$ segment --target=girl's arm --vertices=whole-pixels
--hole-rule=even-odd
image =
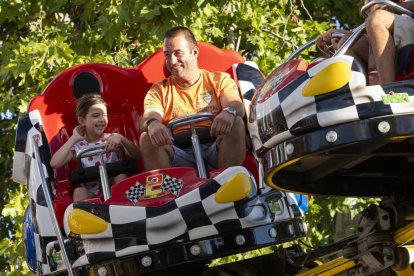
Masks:
[[[72,135],[65,144],[61,146],[57,152],[53,155],[51,159],[50,166],[53,168],[59,168],[63,166],[73,159],[73,155],[72,148],[76,143],[82,140],[83,140],[83,138],[78,132],[76,128],[75,128]]]

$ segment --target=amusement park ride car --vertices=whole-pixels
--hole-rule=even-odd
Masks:
[[[118,132],[138,144],[144,96],[153,83],[167,76],[162,52],[158,51],[134,68],[127,69],[105,64],[82,64],[66,70],[57,76],[40,95],[33,98],[26,113],[20,116],[17,130],[13,168],[13,180],[28,185],[30,202],[25,218],[24,235],[27,261],[31,270],[40,275],[54,274],[85,275],[177,275],[184,272],[193,275],[224,272],[234,276],[249,265],[256,266],[256,274],[285,275],[370,275],[383,271],[395,271],[400,275],[414,275],[410,257],[413,248],[408,245],[414,237],[414,177],[414,153],[412,145],[414,140],[414,80],[404,80],[385,85],[369,85],[367,74],[357,60],[344,53],[365,30],[362,24],[338,51],[329,58],[317,60],[308,65],[296,56],[315,43],[310,42],[296,51],[278,68],[265,78],[251,62],[246,62],[237,52],[219,49],[206,43],[200,43],[199,66],[208,70],[228,72],[237,82],[247,108],[247,134],[253,143],[242,166],[207,171],[201,158],[197,158],[197,168],[179,167],[144,172],[141,160],[127,160],[91,168],[78,167],[75,161],[60,169],[54,170],[49,165],[51,155],[67,140],[76,123],[74,112],[76,100],[85,93],[100,93],[108,104],[108,132]],[[303,214],[307,207],[305,194],[383,198],[380,204],[368,206],[357,222],[357,233],[338,242],[305,253],[299,246],[285,248],[265,261],[259,258],[213,268],[206,266],[212,259],[257,248],[299,239],[307,234]],[[104,195],[80,202],[72,202],[72,192],[77,183],[100,178]],[[174,121],[170,126],[193,125],[195,121],[212,119],[210,114],[202,113]],[[199,153],[199,140],[205,139],[193,128],[185,140],[191,141],[196,157]],[[109,188],[107,178],[120,172],[128,173],[129,178]],[[335,252],[342,252],[342,257],[311,268],[311,263]],[[79,154],[78,158],[105,154],[102,148],[94,148]]]

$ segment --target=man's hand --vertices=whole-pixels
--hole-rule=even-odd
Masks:
[[[235,116],[226,111],[223,110],[215,117],[212,125],[211,126],[211,130],[210,134],[211,136],[215,136],[224,135],[230,132],[234,123],[235,119]]]
[[[147,131],[150,138],[151,142],[154,146],[159,146],[172,145],[172,138],[166,126],[161,123],[160,121],[156,120],[149,125]]]
[[[351,32],[346,30],[332,29],[330,29],[316,38],[316,44],[318,48],[322,51],[326,53],[331,53],[333,54],[343,43],[346,39],[350,36]],[[342,33],[344,35],[341,37],[339,37],[338,33]]]

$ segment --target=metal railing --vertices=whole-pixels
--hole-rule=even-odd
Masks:
[[[34,157],[37,161],[39,173],[40,173],[41,183],[44,194],[48,208],[53,227],[59,243],[61,250],[62,256],[67,268],[68,275],[73,276],[73,272],[64,243],[63,237],[60,230],[58,222],[56,217],[50,192],[47,184],[44,169],[40,157],[39,147],[37,143],[40,139],[36,139],[36,135],[32,137],[32,142],[34,146],[35,155]]]

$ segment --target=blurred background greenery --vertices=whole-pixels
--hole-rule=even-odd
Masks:
[[[160,47],[163,34],[172,26],[183,25],[192,29],[198,40],[211,43],[221,48],[233,49],[257,63],[266,76],[298,47],[340,21],[351,29],[363,21],[358,10],[359,0],[330,1],[326,0],[277,0],[168,0],[162,1],[144,0],[24,0],[0,0],[0,110],[0,199],[0,275],[23,275],[29,273],[24,260],[22,237],[22,218],[28,202],[26,186],[10,181],[15,131],[18,114],[25,111],[31,98],[42,91],[57,74],[74,65],[89,62],[102,62],[124,67],[134,67]],[[309,234],[305,241],[313,247],[333,241],[335,233],[334,218],[341,214],[346,214],[351,218],[367,205],[367,200],[330,197],[312,197],[310,210],[306,216],[309,227]],[[274,248],[267,248],[214,261],[220,263],[270,252]]]

